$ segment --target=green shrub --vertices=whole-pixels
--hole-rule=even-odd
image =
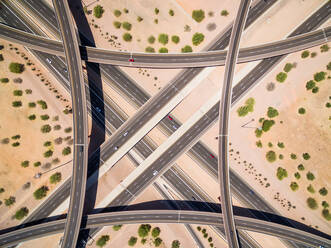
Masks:
[[[192,13],[192,17],[196,22],[200,23],[205,17],[205,12],[201,9],[199,10],[193,10]]]
[[[49,115],[45,114],[40,116],[41,120],[48,120],[49,119]]]
[[[286,63],[286,65],[285,65],[283,70],[287,73],[290,72],[293,67],[293,64],[291,63]]]
[[[108,242],[110,238],[109,235],[103,235],[97,240],[96,245],[100,247],[101,247],[105,246],[107,242]]]
[[[42,164],[40,163],[42,162],[38,161],[34,163],[34,167],[38,167]]]
[[[274,145],[270,142],[268,142],[268,147],[272,147]]]
[[[305,52],[304,50],[301,54],[301,58],[307,58],[309,55],[310,53],[307,49]]]
[[[173,240],[172,243],[171,248],[180,248],[180,242],[177,240]]]
[[[139,237],[143,238],[148,236],[149,231],[150,233],[151,225],[147,224],[141,224],[138,229],[138,233]]]
[[[328,102],[324,105],[328,108],[331,108],[331,103],[329,102]]]
[[[148,37],[148,41],[150,44],[154,44],[155,40],[155,37],[151,35],[151,36]]]
[[[34,114],[31,115],[27,117],[29,118],[27,119],[31,120],[35,120],[36,119],[36,115]]]
[[[125,8],[123,9],[124,13],[127,13],[125,14],[129,13],[129,10]]]
[[[230,13],[226,10],[222,10],[221,12],[221,16],[228,16],[229,14]]]
[[[200,233],[201,230],[201,227],[199,226],[198,225],[197,229]]]
[[[154,53],[155,53],[155,49],[152,47],[149,46],[145,48],[145,52]]]
[[[306,176],[308,180],[312,181],[316,178],[315,177],[313,173],[309,171],[310,172],[307,172]]]
[[[20,145],[20,143],[19,142],[15,142],[11,144],[13,145],[11,146],[16,147]]]
[[[328,209],[323,209],[322,212],[322,216],[328,221],[330,221],[331,219],[331,214],[330,214]]]
[[[257,138],[261,137],[263,132],[262,133],[262,129],[256,128],[255,130],[255,134]]]
[[[32,102],[29,102],[28,106],[31,108],[32,108],[36,107],[36,103]]]
[[[302,171],[306,168],[302,165],[304,164],[299,164],[297,168],[298,168],[299,171]]]
[[[62,151],[62,153],[65,157],[65,155],[69,155],[71,153],[71,149],[68,145],[68,147],[65,147]]]
[[[319,89],[319,87],[315,87],[312,89],[312,93],[318,93]]]
[[[182,54],[183,53],[188,53],[193,51],[191,46],[187,45],[185,46],[181,49]]]
[[[53,155],[53,151],[51,150],[46,150],[48,151],[44,152],[43,156],[46,158],[51,157]]]
[[[21,107],[22,106],[22,102],[20,101],[13,101],[12,104],[13,107]]]
[[[0,54],[0,61],[3,61],[4,59],[2,54]]]
[[[24,69],[24,64],[16,63],[17,62],[12,62],[11,64],[10,62],[9,68],[10,72],[17,73],[21,73],[23,72],[25,68]]]
[[[152,233],[151,233],[154,238],[158,237],[159,236],[161,231],[159,227],[156,227],[152,229]]]
[[[15,135],[11,137],[13,140],[16,140],[21,138],[22,137],[18,134],[19,135]]]
[[[311,184],[309,184],[308,188],[307,186],[307,191],[311,193],[315,193],[315,190]]]
[[[310,197],[307,199],[307,204],[309,208],[313,209],[317,209],[318,207],[318,205],[315,199]]]
[[[242,117],[247,115],[249,113],[248,108],[248,106],[246,105],[244,106],[240,106],[237,110],[238,116]]]
[[[8,83],[9,81],[9,79],[7,78],[2,78],[0,79],[1,83]]]
[[[51,126],[48,124],[46,124],[41,127],[41,132],[44,133],[49,133],[51,130]]]
[[[43,109],[47,109],[47,103],[46,102],[42,100],[38,100],[37,102],[41,107]]]
[[[25,168],[29,166],[29,161],[27,160],[23,161],[22,160],[21,165],[24,169]]]
[[[0,189],[0,193],[4,193],[5,191],[5,190],[2,186]]]
[[[319,72],[314,74],[314,80],[317,82],[321,82],[319,81],[325,80],[326,73],[323,71]]]
[[[129,33],[124,33],[122,37],[124,41],[129,42],[132,40],[132,35]]]
[[[125,30],[130,31],[132,27],[132,24],[128,22],[124,22],[123,21],[122,26]]]
[[[143,244],[144,245],[147,241],[147,239],[141,239],[141,244]]]
[[[278,142],[277,145],[279,148],[284,148],[285,147],[283,142]]]
[[[209,237],[208,240],[208,242],[212,242],[212,237]]]
[[[114,231],[119,231],[121,229],[122,225],[115,225],[112,227]]]
[[[309,153],[303,153],[303,155],[302,155],[304,160],[309,160],[310,158],[310,157]]]
[[[162,243],[164,241],[160,238],[159,237],[155,238],[155,240],[153,242],[155,246],[155,247],[159,247]]]
[[[68,127],[64,129],[65,134],[66,133],[68,133],[72,132],[72,128],[70,127]]]
[[[325,208],[329,208],[329,204],[325,201],[322,201],[322,207]]]
[[[202,229],[202,233],[205,234],[206,233],[206,229],[204,229],[206,228]]]
[[[121,15],[121,11],[117,9],[115,10],[113,11],[115,12],[113,12],[116,17],[122,16]]]
[[[50,189],[46,186],[42,186],[36,190],[33,194],[35,198],[36,199],[38,200],[43,198],[46,197],[47,193],[49,190]]]
[[[159,13],[159,9],[157,8],[155,8],[154,11],[156,15]]]
[[[266,153],[266,157],[267,161],[271,162],[271,163],[275,161],[276,161],[276,157],[277,159],[276,154],[274,151],[271,150]]]
[[[194,34],[192,38],[192,41],[193,45],[197,46],[202,43],[204,39],[204,35],[202,33],[198,33],[198,32]]]
[[[310,55],[312,59],[313,58],[317,56],[317,53],[316,52],[312,52]]]
[[[276,79],[278,82],[282,83],[286,80],[287,76],[287,74],[283,72],[281,72],[277,74]]]
[[[330,49],[329,48],[328,44],[325,44],[321,46],[320,49],[322,53],[325,52],[326,52]]]
[[[287,177],[288,175],[287,170],[281,167],[279,167],[278,166],[276,175],[279,180],[281,180]]]
[[[16,212],[14,216],[15,219],[20,220],[27,216],[29,212],[28,208],[27,207],[23,207],[21,208],[17,211]]]
[[[158,39],[159,43],[164,44],[162,45],[166,45],[168,42],[168,35],[164,33],[160,33],[162,34],[159,34]]]
[[[256,142],[256,146],[260,148],[262,147],[262,143],[260,139],[259,141]]]
[[[279,154],[278,158],[282,160],[284,157],[282,154]]]
[[[10,196],[10,197],[4,200],[6,206],[11,206],[12,205],[16,202],[16,198],[14,196]]]
[[[159,53],[168,53],[168,49],[166,47],[162,47],[159,49]]]
[[[267,115],[269,118],[273,118],[279,115],[278,110],[272,107],[268,107]]]
[[[130,246],[134,246],[137,242],[137,238],[132,236],[131,236],[128,242],[129,247]]]
[[[329,62],[326,67],[328,69],[326,70],[331,70],[331,62]]]
[[[45,142],[44,142],[43,146],[47,147],[50,146],[51,146],[51,141],[47,141]]]
[[[324,187],[319,190],[320,195],[325,196],[328,194],[328,190]]]
[[[98,5],[94,7],[93,12],[94,16],[97,18],[101,18],[104,12],[104,10],[102,6],[100,5]]]
[[[62,177],[61,173],[59,172],[58,172],[54,173],[54,174],[50,176],[50,182],[51,184],[55,184],[61,181]]]
[[[154,19],[154,23],[157,24],[158,24],[158,19]]]
[[[300,173],[298,172],[297,171],[294,175],[296,179],[300,179],[301,177]]]
[[[294,160],[297,159],[297,155],[293,153],[291,153],[290,156],[290,158]]]
[[[273,120],[264,120],[262,126],[262,130],[265,132],[269,131],[271,127],[275,124],[275,121]]]
[[[173,35],[171,38],[172,42],[176,44],[178,44],[180,41],[180,37],[176,35]]]
[[[14,90],[13,93],[14,96],[22,96],[23,95],[23,91],[21,90]]]
[[[171,8],[168,13],[169,13],[170,16],[174,16],[175,13],[174,12]]]
[[[113,24],[116,29],[120,29],[121,25],[122,25],[121,22],[117,21],[114,21]]]
[[[298,113],[301,114],[305,114],[306,111],[305,108],[302,107],[298,109]]]
[[[139,22],[143,21],[143,18],[139,16],[137,18],[138,23]]]

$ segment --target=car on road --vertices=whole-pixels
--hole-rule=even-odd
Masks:
[[[177,128],[174,124],[173,127],[176,131],[177,129]]]
[[[210,157],[214,159],[216,157],[212,154],[210,154]]]
[[[99,112],[100,114],[101,110],[99,107],[94,108],[98,111],[96,112]]]
[[[115,146],[114,149],[114,150],[118,150],[119,146]]]
[[[46,61],[50,64],[53,62],[48,58],[46,58]]]
[[[158,173],[158,171],[156,170],[153,171],[153,176],[156,176]]]
[[[128,132],[127,130],[123,135],[123,136],[127,136]]]
[[[129,58],[129,62],[134,62],[134,59],[133,58]]]
[[[173,121],[173,118],[169,115],[168,114],[168,119],[172,121]]]
[[[192,200],[196,200],[197,199],[193,196],[192,195]]]

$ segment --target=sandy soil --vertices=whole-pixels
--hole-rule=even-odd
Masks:
[[[44,163],[51,163],[53,159],[59,158],[60,163],[51,165],[51,169],[72,159],[70,155],[65,157],[62,154],[62,149],[67,145],[65,141],[60,145],[53,144],[54,138],[72,135],[72,133],[65,133],[64,128],[72,126],[72,119],[71,115],[64,115],[62,112],[66,104],[55,98],[55,93],[49,91],[46,87],[41,85],[40,78],[36,77],[37,72],[31,71],[31,66],[26,66],[26,70],[21,74],[16,74],[9,72],[8,66],[10,62],[16,62],[25,63],[23,58],[19,55],[15,54],[14,50],[10,50],[7,42],[0,42],[5,45],[5,49],[1,51],[5,59],[0,64],[1,77],[7,77],[11,80],[8,84],[1,83],[0,112],[0,139],[9,138],[17,134],[21,135],[20,141],[20,146],[16,147],[10,145],[15,142],[12,138],[9,144],[0,144],[0,187],[5,188],[5,192],[1,194],[1,200],[3,203],[0,208],[1,222],[0,227],[7,227],[18,223],[18,221],[13,221],[11,217],[19,207],[26,206],[30,211],[42,201],[36,201],[32,196],[33,191],[42,185],[47,185],[50,190],[48,194],[57,186],[50,185],[49,180],[50,172],[39,179],[34,179],[33,177],[37,172],[49,171],[43,167]],[[54,130],[47,134],[41,134],[40,127],[44,124],[49,124],[53,126],[60,124],[62,129],[58,131]],[[42,110],[38,105],[34,108],[28,108],[28,102],[35,102],[40,99],[45,100],[48,106],[48,110]],[[46,141],[53,141],[50,149],[54,151],[53,156],[47,159],[43,157],[43,153],[48,149],[42,145]],[[16,203],[10,207],[5,207],[4,200],[10,196],[16,196]],[[71,172],[70,162],[68,165],[61,168],[62,178],[66,178]],[[19,108],[13,108],[11,105],[13,100],[22,100],[23,106]],[[14,96],[12,91],[19,89],[24,91],[23,96]],[[32,56],[29,56],[23,48],[18,46],[20,53],[24,52],[32,62],[35,62]],[[20,163],[25,160],[29,160],[30,164],[28,168],[23,168]],[[47,114],[51,117],[46,122],[40,119],[41,114]],[[20,84],[13,82],[13,78],[21,77],[24,81]],[[37,119],[31,122],[27,117],[31,114],[36,114]],[[32,183],[29,189],[24,189],[21,187],[28,182]],[[34,167],[33,162],[40,161],[42,166],[40,167]],[[40,66],[35,66],[43,75],[46,74]],[[33,94],[25,94],[25,89],[31,89]],[[52,78],[47,76],[45,83],[48,79],[52,85]],[[56,116],[60,117],[57,122],[52,119]]]

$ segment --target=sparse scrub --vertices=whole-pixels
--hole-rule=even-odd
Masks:
[[[119,231],[121,229],[122,225],[115,225],[111,228],[115,231]]]
[[[24,64],[16,63],[17,62],[12,62],[11,64],[10,62],[9,68],[10,72],[15,73],[21,73],[23,72],[25,68],[24,69]]]
[[[306,50],[301,53],[301,58],[305,58],[309,57],[310,53],[308,50]]]
[[[17,211],[16,212],[14,216],[15,219],[20,220],[27,216],[29,212],[28,208],[27,207],[23,207],[21,208]]]
[[[279,115],[278,110],[272,107],[268,107],[267,115],[269,118],[273,118]]]
[[[123,21],[122,26],[125,30],[130,31],[132,28],[132,24],[128,22],[124,22]]]
[[[316,178],[315,177],[313,173],[309,171],[310,172],[307,172],[306,176],[308,180],[312,181]]]
[[[22,106],[22,102],[20,101],[13,101],[12,104],[13,107],[21,107]]]
[[[148,37],[148,41],[150,44],[154,44],[155,40],[155,37],[151,35],[151,36]]]
[[[308,188],[307,186],[307,191],[313,194],[314,192],[315,194],[315,190],[311,184],[309,184]]]
[[[54,142],[57,146],[58,145],[62,144],[63,139],[61,138],[63,137],[59,137],[55,139]]]
[[[16,198],[14,196],[10,196],[10,197],[4,200],[6,206],[11,206],[12,205],[16,202]]]
[[[23,95],[23,91],[21,90],[14,90],[13,93],[14,96],[22,96]]]
[[[134,246],[137,242],[137,238],[132,236],[131,236],[128,242],[129,247],[130,246]]]
[[[180,37],[176,35],[173,35],[171,38],[172,42],[176,44],[178,44],[180,40]]]
[[[328,194],[328,190],[324,187],[319,190],[320,195],[325,196]]]
[[[278,166],[276,175],[279,180],[281,180],[287,177],[288,175],[287,170],[281,167],[279,167]]]
[[[162,34],[159,34],[158,39],[159,43],[164,44],[162,45],[166,45],[168,42],[168,35],[164,33],[160,33]]]
[[[115,10],[113,11],[115,12],[113,12],[116,17],[122,16],[121,15],[121,11],[117,9]]]
[[[298,109],[298,113],[301,114],[305,114],[306,111],[305,108],[302,107]]]
[[[155,53],[155,49],[152,47],[149,46],[145,48],[145,52],[151,53]]]
[[[278,82],[282,83],[286,80],[287,76],[287,74],[283,72],[281,72],[277,74],[276,79]]]
[[[276,161],[276,159],[277,157],[275,152],[271,150],[266,153],[266,157],[267,161],[271,163],[275,161]]]
[[[198,32],[194,34],[192,38],[192,41],[193,45],[197,46],[203,42],[204,40],[204,35],[202,33],[198,33]]]
[[[314,79],[317,83],[318,82],[325,80],[326,73],[323,71],[319,72],[314,74]]]
[[[106,245],[106,244],[110,239],[109,235],[103,235],[97,240],[96,244],[98,247],[102,247]]]
[[[161,231],[159,227],[154,227],[156,228],[153,228],[151,233],[154,238],[155,238],[159,236]]]
[[[122,23],[118,21],[114,21],[113,24],[116,29],[120,29],[122,24],[120,24]]]
[[[200,23],[205,17],[205,12],[201,9],[199,10],[193,10],[192,14],[192,18],[197,22]]]
[[[48,124],[46,124],[41,127],[41,132],[44,133],[49,133],[51,130],[51,126]]]
[[[226,10],[222,10],[221,12],[221,16],[228,16],[229,14],[230,13]]]
[[[320,50],[323,54],[323,52],[327,52],[329,49],[329,48],[328,44],[325,44],[320,47]]]
[[[308,207],[314,210],[318,208],[318,206],[317,202],[314,198],[310,197],[307,199],[307,203]]]
[[[46,197],[47,193],[49,190],[50,189],[46,186],[42,186],[36,190],[33,194],[35,198],[35,199],[39,200],[45,197]]]
[[[22,160],[21,165],[24,169],[25,168],[29,166],[29,161],[27,160],[23,161]]]
[[[62,150],[62,154],[65,156],[70,154],[71,153],[71,149],[68,145],[68,147],[66,147]]]
[[[129,42],[132,40],[132,35],[129,33],[124,33],[122,37],[124,41]]]
[[[46,158],[51,157],[53,155],[53,151],[51,150],[46,150],[48,151],[44,152],[43,156]]]
[[[168,49],[166,47],[162,47],[159,49],[159,53],[168,53]]]

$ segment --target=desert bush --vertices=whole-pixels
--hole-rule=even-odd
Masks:
[[[0,54],[0,61],[3,61],[4,59],[2,54]]]
[[[13,107],[21,107],[22,106],[22,102],[20,101],[13,101],[12,104]]]
[[[154,19],[154,23],[157,24],[158,24],[158,19]]]
[[[121,229],[122,225],[115,225],[112,227],[114,231],[119,231]]]
[[[197,46],[202,43],[204,39],[204,35],[202,33],[198,33],[198,32],[194,34],[192,38],[192,41],[193,45]]]
[[[310,157],[309,153],[303,153],[302,156],[304,160],[309,160],[310,158]]]
[[[271,163],[275,161],[276,161],[276,157],[277,159],[276,154],[274,151],[271,150],[266,153],[266,157],[267,161],[271,162]]]
[[[317,82],[321,82],[319,81],[325,80],[326,73],[323,71],[319,72],[314,74],[314,80]]]
[[[155,49],[152,47],[149,46],[145,48],[145,52],[154,53],[155,53]]]
[[[164,33],[160,33],[162,34],[159,34],[158,39],[159,43],[164,44],[162,45],[166,45],[168,42],[168,35]]]
[[[35,198],[35,199],[39,200],[45,197],[46,197],[47,193],[49,190],[50,189],[46,186],[42,186],[36,190],[33,194]]]
[[[325,196],[328,194],[328,190],[324,187],[319,190],[320,195]]]
[[[29,102],[28,105],[30,108],[35,108],[36,107],[36,103],[32,102]]]
[[[199,225],[197,228],[198,231],[201,231],[201,227]]]
[[[262,143],[260,139],[259,141],[256,142],[256,146],[260,148],[262,147]]]
[[[10,72],[17,73],[21,73],[23,72],[25,68],[24,69],[24,64],[16,63],[17,62],[12,62],[11,64],[10,62],[9,68]]]
[[[14,90],[13,93],[14,96],[22,96],[23,95],[23,91],[21,90]]]
[[[71,153],[71,149],[68,145],[68,147],[66,147],[62,150],[62,154],[65,156],[70,154]]]
[[[226,10],[222,10],[221,12],[221,16],[228,16],[229,14],[230,13]]]
[[[271,147],[269,148],[273,147],[273,144],[271,142],[268,142],[268,147]]]
[[[21,165],[24,169],[25,168],[29,166],[29,161],[27,160],[23,161],[22,160]]]
[[[307,179],[311,181],[313,181],[315,178],[314,174],[312,172],[308,171],[306,175]]]
[[[278,82],[282,83],[286,80],[287,76],[287,74],[283,72],[281,72],[277,74],[276,79]]]
[[[51,146],[51,141],[47,141],[45,142],[44,142],[43,146],[47,147],[50,146]]]
[[[311,80],[307,82],[306,85],[306,89],[309,90],[313,89],[316,85],[316,83],[312,80]]]
[[[137,242],[137,238],[133,236],[131,236],[128,242],[129,247],[130,246],[134,246]]]
[[[181,49],[182,54],[183,53],[193,52],[191,51],[193,51],[191,46],[187,45],[185,46]]]
[[[192,13],[192,17],[196,22],[200,23],[205,17],[205,12],[201,9],[199,10],[193,10]]]
[[[26,89],[25,92],[27,94],[32,94],[32,90],[30,89]]]
[[[10,141],[10,139],[8,138],[4,138],[1,140],[1,144],[8,144]]]
[[[10,197],[4,200],[6,206],[11,206],[12,205],[16,202],[16,198],[14,196],[10,196]]]
[[[16,140],[21,138],[22,137],[18,134],[19,135],[15,135],[11,137],[11,139]]]
[[[5,191],[5,190],[2,186],[0,189],[0,193],[4,193]]]
[[[129,33],[124,33],[122,37],[124,41],[129,42],[132,40],[132,35]]]
[[[146,237],[147,237],[147,236],[150,231],[151,227],[151,225],[147,224],[141,224],[138,229],[138,233],[139,237],[143,238]]]
[[[312,93],[318,93],[319,89],[319,87],[315,87],[312,89]]]
[[[262,133],[262,129],[256,128],[255,130],[255,134],[257,138],[261,137],[263,132]]]
[[[287,170],[281,167],[279,167],[278,166],[276,175],[279,180],[281,180],[287,177],[288,175]]]
[[[322,207],[325,208],[329,208],[329,204],[325,201],[322,201]]]
[[[40,163],[42,162],[38,161],[34,163],[34,167],[38,167],[42,164]]]
[[[278,158],[282,160],[284,157],[282,154],[279,154]]]
[[[47,103],[46,102],[42,100],[38,100],[37,102],[41,107],[41,108],[45,110],[45,109],[49,108],[47,106]]]
[[[169,13],[170,16],[174,16],[175,13],[174,12],[171,8],[168,13]]]
[[[61,129],[61,125],[56,125],[52,128],[55,130],[60,130]]]
[[[143,18],[139,16],[137,18],[138,23],[139,22],[143,21]]]
[[[109,240],[110,239],[109,235],[103,235],[97,240],[96,244],[98,247],[102,247],[106,245],[106,244]]]
[[[275,117],[279,115],[278,110],[272,107],[268,107],[267,115],[270,119],[271,118]]]
[[[154,238],[155,238],[159,236],[161,231],[159,227],[154,227],[156,228],[153,228],[151,233]]]
[[[298,168],[299,171],[302,171],[306,168],[302,165],[304,164],[299,164],[297,168]]]
[[[62,144],[63,139],[61,138],[63,137],[59,137],[55,139],[54,142],[57,146],[58,145]]]
[[[94,7],[93,12],[94,16],[97,18],[101,18],[104,12],[104,10],[102,6],[100,5],[98,5]]]
[[[44,152],[43,156],[46,158],[51,157],[53,155],[53,151],[51,150],[46,150],[48,151]]]
[[[58,172],[54,173],[54,174],[50,176],[50,182],[51,184],[55,184],[61,181],[62,177],[61,173],[59,172]]]
[[[265,132],[269,131],[271,127],[275,124],[275,121],[273,120],[264,120],[262,124],[262,130]]]
[[[327,52],[329,49],[329,48],[328,44],[325,44],[320,47],[320,50],[323,54],[323,52]]]
[[[154,44],[155,40],[155,37],[152,35],[148,37],[148,41],[150,44]]]
[[[313,58],[317,56],[317,53],[316,52],[312,52],[310,55],[311,58]]]
[[[168,53],[168,49],[166,47],[162,47],[159,49],[159,53]]]
[[[300,179],[301,177],[300,173],[298,172],[297,171],[294,175],[296,179]]]
[[[124,13],[127,13],[125,14],[129,13],[129,10],[125,8],[123,9]]]
[[[7,78],[2,78],[0,79],[1,83],[8,83],[9,81],[9,79]]]
[[[29,212],[28,208],[27,207],[23,207],[21,208],[17,211],[16,212],[14,216],[15,219],[20,220],[27,216]]]
[[[164,241],[160,238],[159,237],[155,238],[155,240],[153,242],[155,247],[159,247],[162,243]]]
[[[331,70],[331,62],[329,62],[326,67],[328,69],[326,70]]]
[[[113,24],[116,29],[120,29],[121,25],[122,25],[121,22],[117,21],[114,21]]]
[[[291,153],[290,156],[290,158],[294,160],[297,159],[297,155],[293,153]]]
[[[216,29],[217,25],[214,23],[208,23],[207,25],[207,29],[208,31],[212,31]]]
[[[296,182],[291,182],[290,187],[292,191],[294,191],[298,190],[299,186]]]
[[[331,215],[328,209],[323,209],[322,212],[322,216],[328,221],[330,221],[331,219]]]
[[[293,64],[291,63],[286,63],[286,65],[285,65],[283,70],[287,73],[290,72],[293,67]]]
[[[284,148],[285,147],[283,142],[278,142],[277,145],[279,148]]]
[[[309,208],[313,209],[317,209],[318,207],[318,205],[315,199],[310,197],[307,199],[307,204]]]
[[[306,111],[305,108],[302,107],[298,109],[298,113],[301,114],[305,114]]]
[[[21,84],[23,81],[23,79],[19,77],[18,78],[14,78],[13,81],[14,83]]]
[[[41,132],[44,133],[49,133],[51,130],[51,126],[48,124],[46,124],[41,127]]]
[[[180,40],[180,37],[176,35],[173,35],[171,38],[172,42],[176,44],[178,44]]]
[[[125,30],[130,31],[132,27],[132,24],[128,22],[124,22],[123,21],[122,26]]]
[[[155,8],[154,11],[156,15],[159,13],[159,9],[157,8]]]
[[[64,129],[65,134],[66,133],[68,133],[72,132],[72,128],[70,127],[68,127]]]
[[[17,147],[21,144],[19,142],[15,142],[13,143],[12,144],[13,147]]]
[[[301,54],[301,58],[307,58],[309,55],[310,53],[307,49],[305,52],[304,50]]]
[[[41,120],[48,120],[49,119],[49,115],[45,114],[40,116]]]
[[[171,248],[180,248],[180,242],[177,240],[173,240],[172,243]]]
[[[315,190],[311,184],[309,184],[308,188],[307,186],[307,191],[311,193],[315,193]]]

